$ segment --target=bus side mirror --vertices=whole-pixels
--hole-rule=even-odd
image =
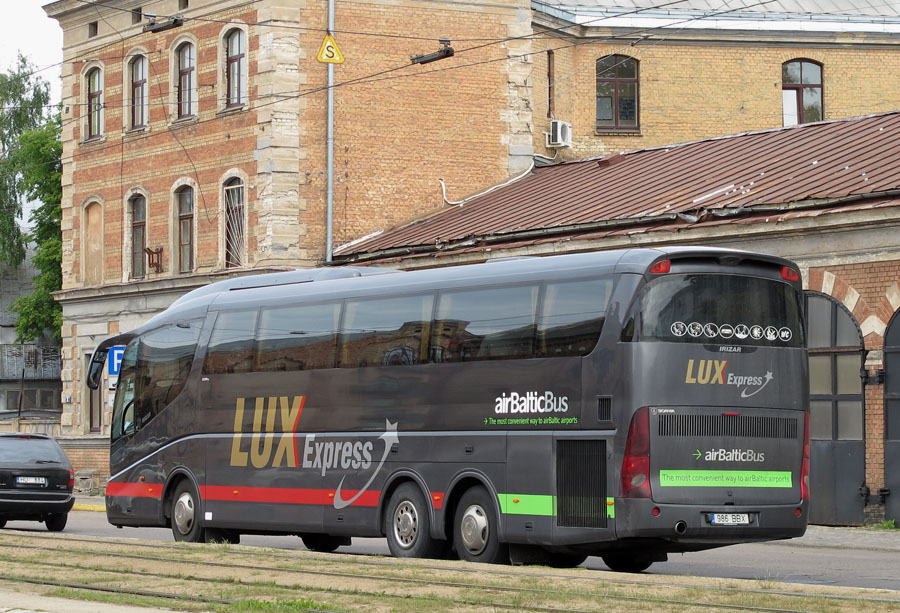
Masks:
[[[106,360],[106,351],[97,349],[94,353],[90,362],[87,377],[87,384],[89,388],[93,390],[99,387],[103,372],[103,367]]]

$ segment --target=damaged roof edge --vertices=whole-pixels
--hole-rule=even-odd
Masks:
[[[642,216],[612,219],[552,227],[537,228],[504,233],[496,233],[480,235],[470,235],[457,240],[442,243],[438,240],[431,244],[407,245],[387,248],[371,252],[358,253],[335,259],[335,265],[369,262],[376,260],[428,253],[447,252],[477,245],[489,245],[535,238],[586,232],[608,228],[654,224],[680,220],[693,224],[710,217],[737,217],[769,212],[773,213],[812,209],[868,200],[900,198],[900,189],[834,198],[820,198],[784,203],[769,203],[731,209],[699,209],[695,215],[675,213],[653,216]]]

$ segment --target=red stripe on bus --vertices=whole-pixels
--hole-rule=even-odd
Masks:
[[[106,487],[106,496],[113,496],[147,498],[154,498],[159,499],[162,497],[163,485],[152,483],[131,483],[109,482]]]
[[[200,497],[207,500],[298,504],[323,505],[334,505],[335,490],[319,489],[277,488],[230,486],[201,486],[200,491]],[[380,491],[368,490],[349,506],[377,507],[380,497]],[[346,500],[356,495],[358,491],[354,490],[347,490],[341,492],[341,497]]]

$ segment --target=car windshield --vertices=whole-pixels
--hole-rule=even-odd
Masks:
[[[53,439],[23,436],[0,436],[0,464],[13,464],[17,465],[45,463],[50,464],[56,463],[63,464],[67,463],[66,459],[58,444]]]

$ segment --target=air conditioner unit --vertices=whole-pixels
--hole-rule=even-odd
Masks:
[[[560,120],[551,120],[550,129],[550,133],[545,133],[546,137],[546,145],[548,148],[571,147],[572,143],[572,131],[571,124]]]

